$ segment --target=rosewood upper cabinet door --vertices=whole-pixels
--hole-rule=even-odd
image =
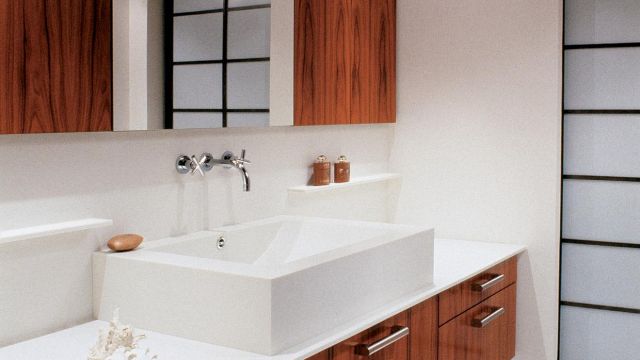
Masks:
[[[327,59],[325,55],[325,37],[326,5],[324,0],[296,0],[294,11],[294,43],[294,125],[314,125],[327,123],[325,116],[325,70]]]
[[[371,0],[370,52],[370,75],[371,89],[370,114],[369,123],[392,123],[396,121],[396,0]]]
[[[21,1],[0,1],[0,134],[14,134],[23,132],[24,102],[24,83],[25,79],[24,66],[24,24],[23,7]]]
[[[395,72],[396,49],[395,0],[296,0],[295,23],[294,125],[309,125],[395,122],[396,97]]]
[[[350,123],[366,123],[370,122],[370,110],[372,90],[370,77],[371,62],[371,23],[370,0],[351,0],[351,40],[352,50],[350,68],[350,76],[349,80],[350,91],[349,96],[351,100],[350,117]]]
[[[325,68],[324,86],[325,90],[325,124],[350,124],[350,114],[351,100],[350,96],[351,80],[350,73],[352,61],[352,45],[353,41],[351,7],[350,1],[326,1],[326,22],[325,37],[326,41]]]
[[[112,17],[110,0],[61,0],[57,1],[37,0],[14,0],[0,3],[0,55],[0,90],[2,96],[0,114],[0,133],[23,133],[108,131],[112,129],[112,63],[111,40]]]

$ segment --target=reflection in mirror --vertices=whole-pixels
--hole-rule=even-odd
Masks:
[[[272,5],[270,0],[114,0],[114,130],[127,130],[242,127],[264,127],[272,125],[291,125],[290,117],[278,124],[270,119],[271,91],[284,85],[271,84]],[[276,14],[281,13],[293,17],[288,5],[280,5],[282,9],[274,9]],[[284,38],[276,39],[276,43],[288,40]],[[285,23],[292,23],[292,19],[286,19]]]

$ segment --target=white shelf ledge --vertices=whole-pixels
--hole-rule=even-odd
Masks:
[[[344,183],[333,183],[323,186],[300,186],[289,188],[287,191],[299,193],[312,193],[329,191],[362,185],[380,182],[386,182],[391,180],[400,179],[402,175],[395,173],[381,173],[383,174],[378,174],[352,178],[350,182]]]
[[[0,244],[10,243],[30,239],[69,233],[110,226],[114,223],[109,219],[90,218],[78,220],[58,223],[22,228],[4,231],[0,231]]]

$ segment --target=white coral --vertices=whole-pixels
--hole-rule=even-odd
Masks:
[[[134,329],[129,325],[122,325],[119,320],[119,309],[115,309],[113,318],[109,323],[109,328],[100,330],[98,339],[94,347],[90,349],[88,360],[113,360],[112,356],[121,349],[123,350],[123,358],[127,360],[135,360],[139,359],[137,351],[138,342],[146,337],[144,334],[138,335],[134,335]],[[143,356],[147,359],[150,355],[150,351],[148,348]],[[158,355],[153,355],[149,360],[156,360]]]

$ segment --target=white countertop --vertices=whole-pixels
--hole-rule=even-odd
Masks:
[[[334,329],[329,333],[317,337],[286,351],[282,354],[269,357],[175,337],[138,329],[137,334],[144,333],[147,339],[140,341],[140,349],[150,348],[152,354],[157,354],[159,360],[260,359],[303,359],[346,339],[463,281],[468,279],[501,262],[524,251],[526,247],[518,245],[453,240],[435,239],[434,284],[397,300],[366,316],[361,317]],[[108,324],[102,321],[93,321],[78,326],[6,347],[0,349],[0,360],[83,360],[87,358],[88,351],[95,343],[99,329],[106,328]]]

